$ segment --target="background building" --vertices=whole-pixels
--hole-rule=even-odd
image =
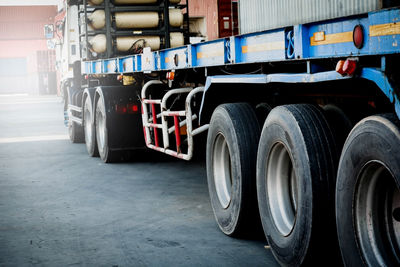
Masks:
[[[205,40],[212,40],[238,34],[238,0],[189,0],[189,14],[191,23],[190,28],[192,33],[196,33],[200,36],[204,37]]]
[[[48,93],[56,89],[48,87],[50,77],[38,77],[43,75],[39,73],[45,71],[53,71],[54,67],[50,64],[52,61],[51,57],[53,52],[48,52],[47,43],[44,34],[44,25],[54,23],[54,18],[57,13],[57,5],[49,6],[0,6],[0,93],[37,93],[44,90]]]
[[[24,93],[37,94],[56,93],[56,84],[54,60],[54,49],[49,49],[44,34],[44,25],[54,23],[62,18],[63,13],[57,14],[62,7],[62,0],[2,0],[0,4],[0,93]],[[198,41],[205,40],[211,40],[232,35],[238,34],[238,25],[237,12],[238,0],[189,0],[190,28],[193,36],[199,36]]]

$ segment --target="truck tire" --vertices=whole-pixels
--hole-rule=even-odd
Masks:
[[[217,107],[212,116],[208,133],[206,155],[208,185],[211,203],[215,217],[219,227],[226,235],[235,236],[251,234],[254,229],[261,228],[259,221],[259,217],[256,200],[255,171],[256,153],[260,130],[255,113],[250,105],[245,103],[237,103],[233,104],[224,104]]]
[[[84,103],[83,110],[83,119],[84,131],[86,147],[89,155],[93,157],[95,157],[99,155],[97,146],[96,137],[95,117],[93,113],[93,109],[92,102],[90,96],[87,96]]]
[[[341,108],[337,106],[332,104],[328,104],[323,107],[324,115],[327,120],[331,130],[335,138],[336,144],[338,148],[342,148],[347,137],[354,125],[349,118]]]
[[[84,137],[83,128],[82,126],[77,124],[76,122],[69,120],[68,127],[70,141],[73,143],[83,143],[84,141]]]
[[[265,103],[260,103],[256,105],[255,110],[256,116],[260,126],[261,129],[269,113],[272,109],[272,108],[269,104]]]
[[[263,127],[258,148],[257,163],[257,192],[259,209],[263,228],[273,254],[281,265],[290,266],[320,264],[328,262],[334,265],[341,260],[335,232],[334,196],[337,159],[337,155],[333,136],[321,110],[313,105],[302,104],[275,107],[269,114]],[[327,244],[334,249],[327,249]]]
[[[100,157],[105,163],[110,163],[115,162],[120,160],[121,156],[121,151],[114,151],[110,149],[109,144],[109,132],[107,126],[107,115],[102,97],[97,101],[96,110],[95,120],[96,138],[97,144]]]
[[[64,102],[64,109],[67,114],[68,122],[67,124],[68,128],[69,137],[71,142],[74,143],[83,143],[84,141],[84,134],[83,127],[75,122],[71,120],[71,112],[68,108],[68,100],[67,100],[65,101]]]
[[[400,138],[400,121],[392,114],[388,115],[372,116],[364,119],[354,127],[345,143],[339,163],[336,192],[336,213],[337,229],[343,262],[348,266],[400,266]]]

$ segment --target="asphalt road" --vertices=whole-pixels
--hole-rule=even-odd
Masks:
[[[225,236],[216,225],[208,198],[204,160],[187,162],[171,159],[159,159],[149,158],[136,162],[113,164],[103,164],[99,158],[89,158],[84,144],[70,144],[64,128],[61,99],[54,97],[0,96],[0,266],[67,266],[71,265],[86,266],[277,266],[264,240],[238,239]]]

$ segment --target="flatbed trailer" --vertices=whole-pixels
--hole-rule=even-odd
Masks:
[[[207,176],[211,202],[218,226],[226,235],[239,236],[256,231],[261,224],[275,258],[281,265],[304,265],[330,262],[352,266],[388,266],[400,264],[400,70],[400,8],[394,7],[364,14],[247,34],[157,51],[146,49],[140,54],[86,61],[82,61],[80,66],[82,78],[78,89],[68,88],[70,131],[73,138],[84,132],[89,155],[99,155],[106,163],[121,159],[122,151],[129,150],[139,156],[144,146],[189,161],[195,152],[194,144],[197,137],[206,143]]]

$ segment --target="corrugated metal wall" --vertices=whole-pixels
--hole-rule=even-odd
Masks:
[[[368,12],[374,10],[380,9],[382,4],[382,0],[239,0],[239,13],[240,33],[247,33],[287,26],[306,23],[345,16],[353,15]]]

